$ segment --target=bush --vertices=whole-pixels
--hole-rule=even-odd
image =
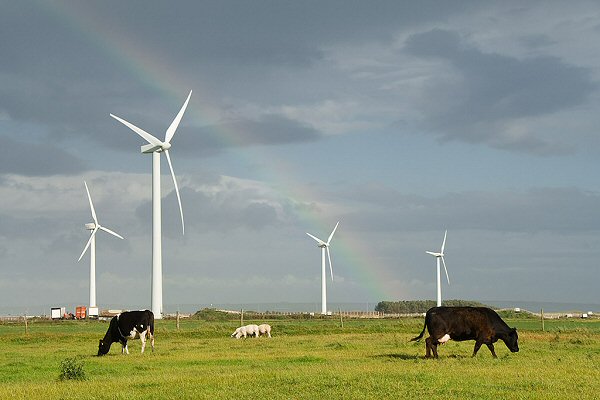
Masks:
[[[506,309],[502,310],[498,310],[497,312],[499,316],[503,318],[514,319],[538,319],[541,317],[534,315],[534,314],[530,312],[525,310],[521,310],[520,312],[514,311],[514,309]]]
[[[387,313],[403,313],[407,314],[414,313],[424,313],[429,309],[436,306],[436,301],[430,300],[417,300],[413,301],[380,301],[375,308],[375,311]],[[464,306],[489,307],[479,302],[463,300],[443,300],[443,306],[451,306],[449,307]]]
[[[199,320],[210,321],[222,321],[239,320],[240,318],[239,314],[229,313],[209,308],[205,308],[198,311],[191,317]]]
[[[72,358],[67,358],[61,361],[61,373],[58,378],[63,381],[66,380],[86,380],[83,361],[75,357]]]

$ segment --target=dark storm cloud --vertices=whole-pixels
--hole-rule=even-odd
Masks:
[[[174,153],[185,156],[211,155],[232,147],[238,147],[260,145],[273,145],[308,142],[318,140],[323,134],[309,126],[282,116],[271,114],[262,116],[259,120],[239,119],[225,122],[218,124],[198,127],[185,125],[185,120],[179,127],[172,141]],[[145,144],[144,140],[128,128],[115,121],[105,135],[101,134],[99,139],[105,142],[107,146],[119,151],[128,150],[137,145]],[[137,123],[136,119],[129,120],[161,139],[164,137],[164,130],[156,130],[148,129],[145,124]],[[158,122],[154,121],[151,125],[158,126]]]
[[[465,10],[468,2],[411,2],[381,1],[375,5],[359,1],[305,2],[256,1],[182,1],[175,5],[157,2],[150,7],[143,1],[82,3],[81,2],[9,2],[3,5],[0,15],[0,110],[16,121],[46,124],[49,132],[57,138],[84,137],[110,145],[123,139],[109,130],[108,112],[127,114],[126,104],[149,104],[158,96],[140,77],[146,71],[136,71],[132,65],[145,63],[127,50],[135,49],[153,60],[160,60],[174,69],[168,73],[186,81],[192,76],[208,76],[206,86],[216,93],[227,93],[232,81],[240,84],[249,79],[268,79],[274,69],[306,69],[323,58],[323,46],[364,41],[390,41],[401,26],[442,19]]]
[[[28,2],[4,2],[0,15],[0,55],[0,111],[8,115],[12,121],[43,124],[54,138],[59,138],[86,135],[102,131],[101,124],[108,113],[109,99],[117,99],[124,93],[136,93],[132,80],[110,56],[90,38],[89,32],[77,32],[77,23],[72,23],[67,15],[61,15],[59,4]]]
[[[520,38],[519,42],[526,47],[532,49],[536,49],[555,44],[556,42],[551,39],[546,35],[537,34],[535,35],[527,35]]]
[[[304,67],[322,58],[321,46],[337,43],[353,43],[372,40],[389,41],[399,26],[413,25],[426,21],[444,20],[450,15],[476,9],[479,2],[450,2],[423,1],[417,2],[379,1],[375,4],[355,0],[286,2],[273,0],[253,1],[234,0],[230,1],[180,1],[176,5],[157,2],[150,7],[143,1],[113,2],[108,7],[106,3],[93,3],[79,8],[103,21],[111,21],[113,25],[128,28],[127,32],[135,38],[142,38],[158,45],[167,53],[183,62],[192,60],[202,62],[236,63],[269,65],[282,64],[288,67]]]
[[[350,196],[361,201],[368,210],[348,217],[364,226],[369,226],[374,230],[408,230],[455,229],[477,229],[498,231],[527,232],[552,231],[564,233],[596,231],[600,225],[600,212],[597,206],[600,202],[600,194],[573,188],[538,188],[523,192],[473,192],[451,193],[434,198],[412,195],[406,195],[381,187],[371,187],[358,190]]]
[[[404,50],[413,56],[441,59],[451,65],[460,78],[459,82],[437,82],[432,84],[427,93],[426,126],[437,134],[449,139],[488,143],[494,146],[541,153],[558,152],[553,143],[542,135],[522,134],[516,137],[506,131],[506,124],[522,118],[542,116],[583,104],[597,87],[597,83],[592,80],[590,70],[567,63],[557,57],[541,56],[522,59],[482,51],[465,42],[456,32],[438,29],[413,35],[406,40]]]
[[[3,145],[0,148],[0,174],[16,174],[30,176],[70,175],[79,173],[87,169],[84,161],[51,143],[42,144],[38,143],[28,143],[14,140],[3,136],[2,141]]]
[[[320,138],[321,134],[316,130],[299,122],[277,115],[265,115],[259,120],[240,119],[219,124],[197,128],[187,127],[173,139],[174,147],[176,146],[177,152],[184,154],[188,153],[192,154],[216,152],[234,146],[273,145],[314,141]]]

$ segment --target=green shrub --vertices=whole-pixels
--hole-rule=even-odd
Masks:
[[[198,311],[191,317],[199,320],[210,321],[220,321],[239,320],[240,318],[239,314],[229,313],[210,308],[205,308]]]
[[[66,380],[86,380],[83,361],[75,357],[71,358],[67,358],[61,361],[61,372],[58,378],[63,381]]]
[[[375,311],[387,313],[404,313],[408,314],[415,313],[424,313],[431,308],[436,306],[436,301],[430,300],[416,300],[412,301],[380,301],[375,308]],[[465,300],[444,300],[442,305],[452,307],[461,306],[490,307],[480,302]]]

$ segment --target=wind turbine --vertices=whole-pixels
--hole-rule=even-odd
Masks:
[[[440,252],[434,252],[426,251],[426,253],[436,257],[437,265],[437,307],[441,306],[441,278],[440,263],[440,259],[441,259],[446,275],[448,283],[449,285],[449,278],[444,258],[444,250],[446,241],[447,231],[446,229],[445,233]]]
[[[106,232],[123,240],[122,236],[111,230],[100,225],[97,218],[90,194],[87,184],[84,180],[84,182],[90,206],[92,218],[94,222],[85,224],[85,228],[91,231],[90,237],[78,260],[79,262],[89,247],[90,249],[90,267],[89,304],[90,310],[87,312],[91,312],[93,308],[97,308],[96,299],[95,263],[95,236],[99,229]]]
[[[331,264],[330,250],[329,249],[331,240],[339,224],[339,220],[331,233],[328,238],[327,243],[307,232],[307,235],[314,239],[318,243],[317,247],[321,248],[322,254],[322,272],[321,276],[322,280],[321,290],[322,294],[322,309],[321,314],[326,314],[327,312],[326,280],[326,269],[325,254],[327,251],[327,257],[328,257],[331,276],[333,282],[332,262]]]
[[[162,291],[162,267],[161,218],[160,153],[164,153],[168,162],[176,193],[180,212],[182,228],[182,234],[184,234],[184,222],[180,196],[177,183],[169,153],[171,146],[171,141],[187,107],[192,93],[191,90],[188,96],[182,107],[169,127],[166,131],[164,142],[138,127],[112,114],[109,115],[132,130],[148,142],[149,144],[141,146],[141,153],[147,154],[152,153],[152,225],[153,229],[152,242],[152,276],[151,307],[156,319],[161,319],[163,310]]]

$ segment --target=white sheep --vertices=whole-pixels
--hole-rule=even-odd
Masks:
[[[246,327],[244,326],[236,328],[236,329],[231,335],[231,337],[236,337],[234,338],[238,339],[243,336],[245,339],[247,336]]]
[[[271,326],[268,324],[262,324],[258,326],[258,328],[259,336],[264,335],[266,334],[270,339],[271,337]]]
[[[250,324],[245,326],[247,335],[250,336],[258,337],[259,335],[259,329],[258,325],[252,324]]]
[[[238,339],[242,337],[246,338],[249,336],[253,336],[258,337],[259,335],[259,329],[258,325],[250,324],[251,325],[242,326],[238,328],[232,333],[231,337],[236,337],[234,338]]]

